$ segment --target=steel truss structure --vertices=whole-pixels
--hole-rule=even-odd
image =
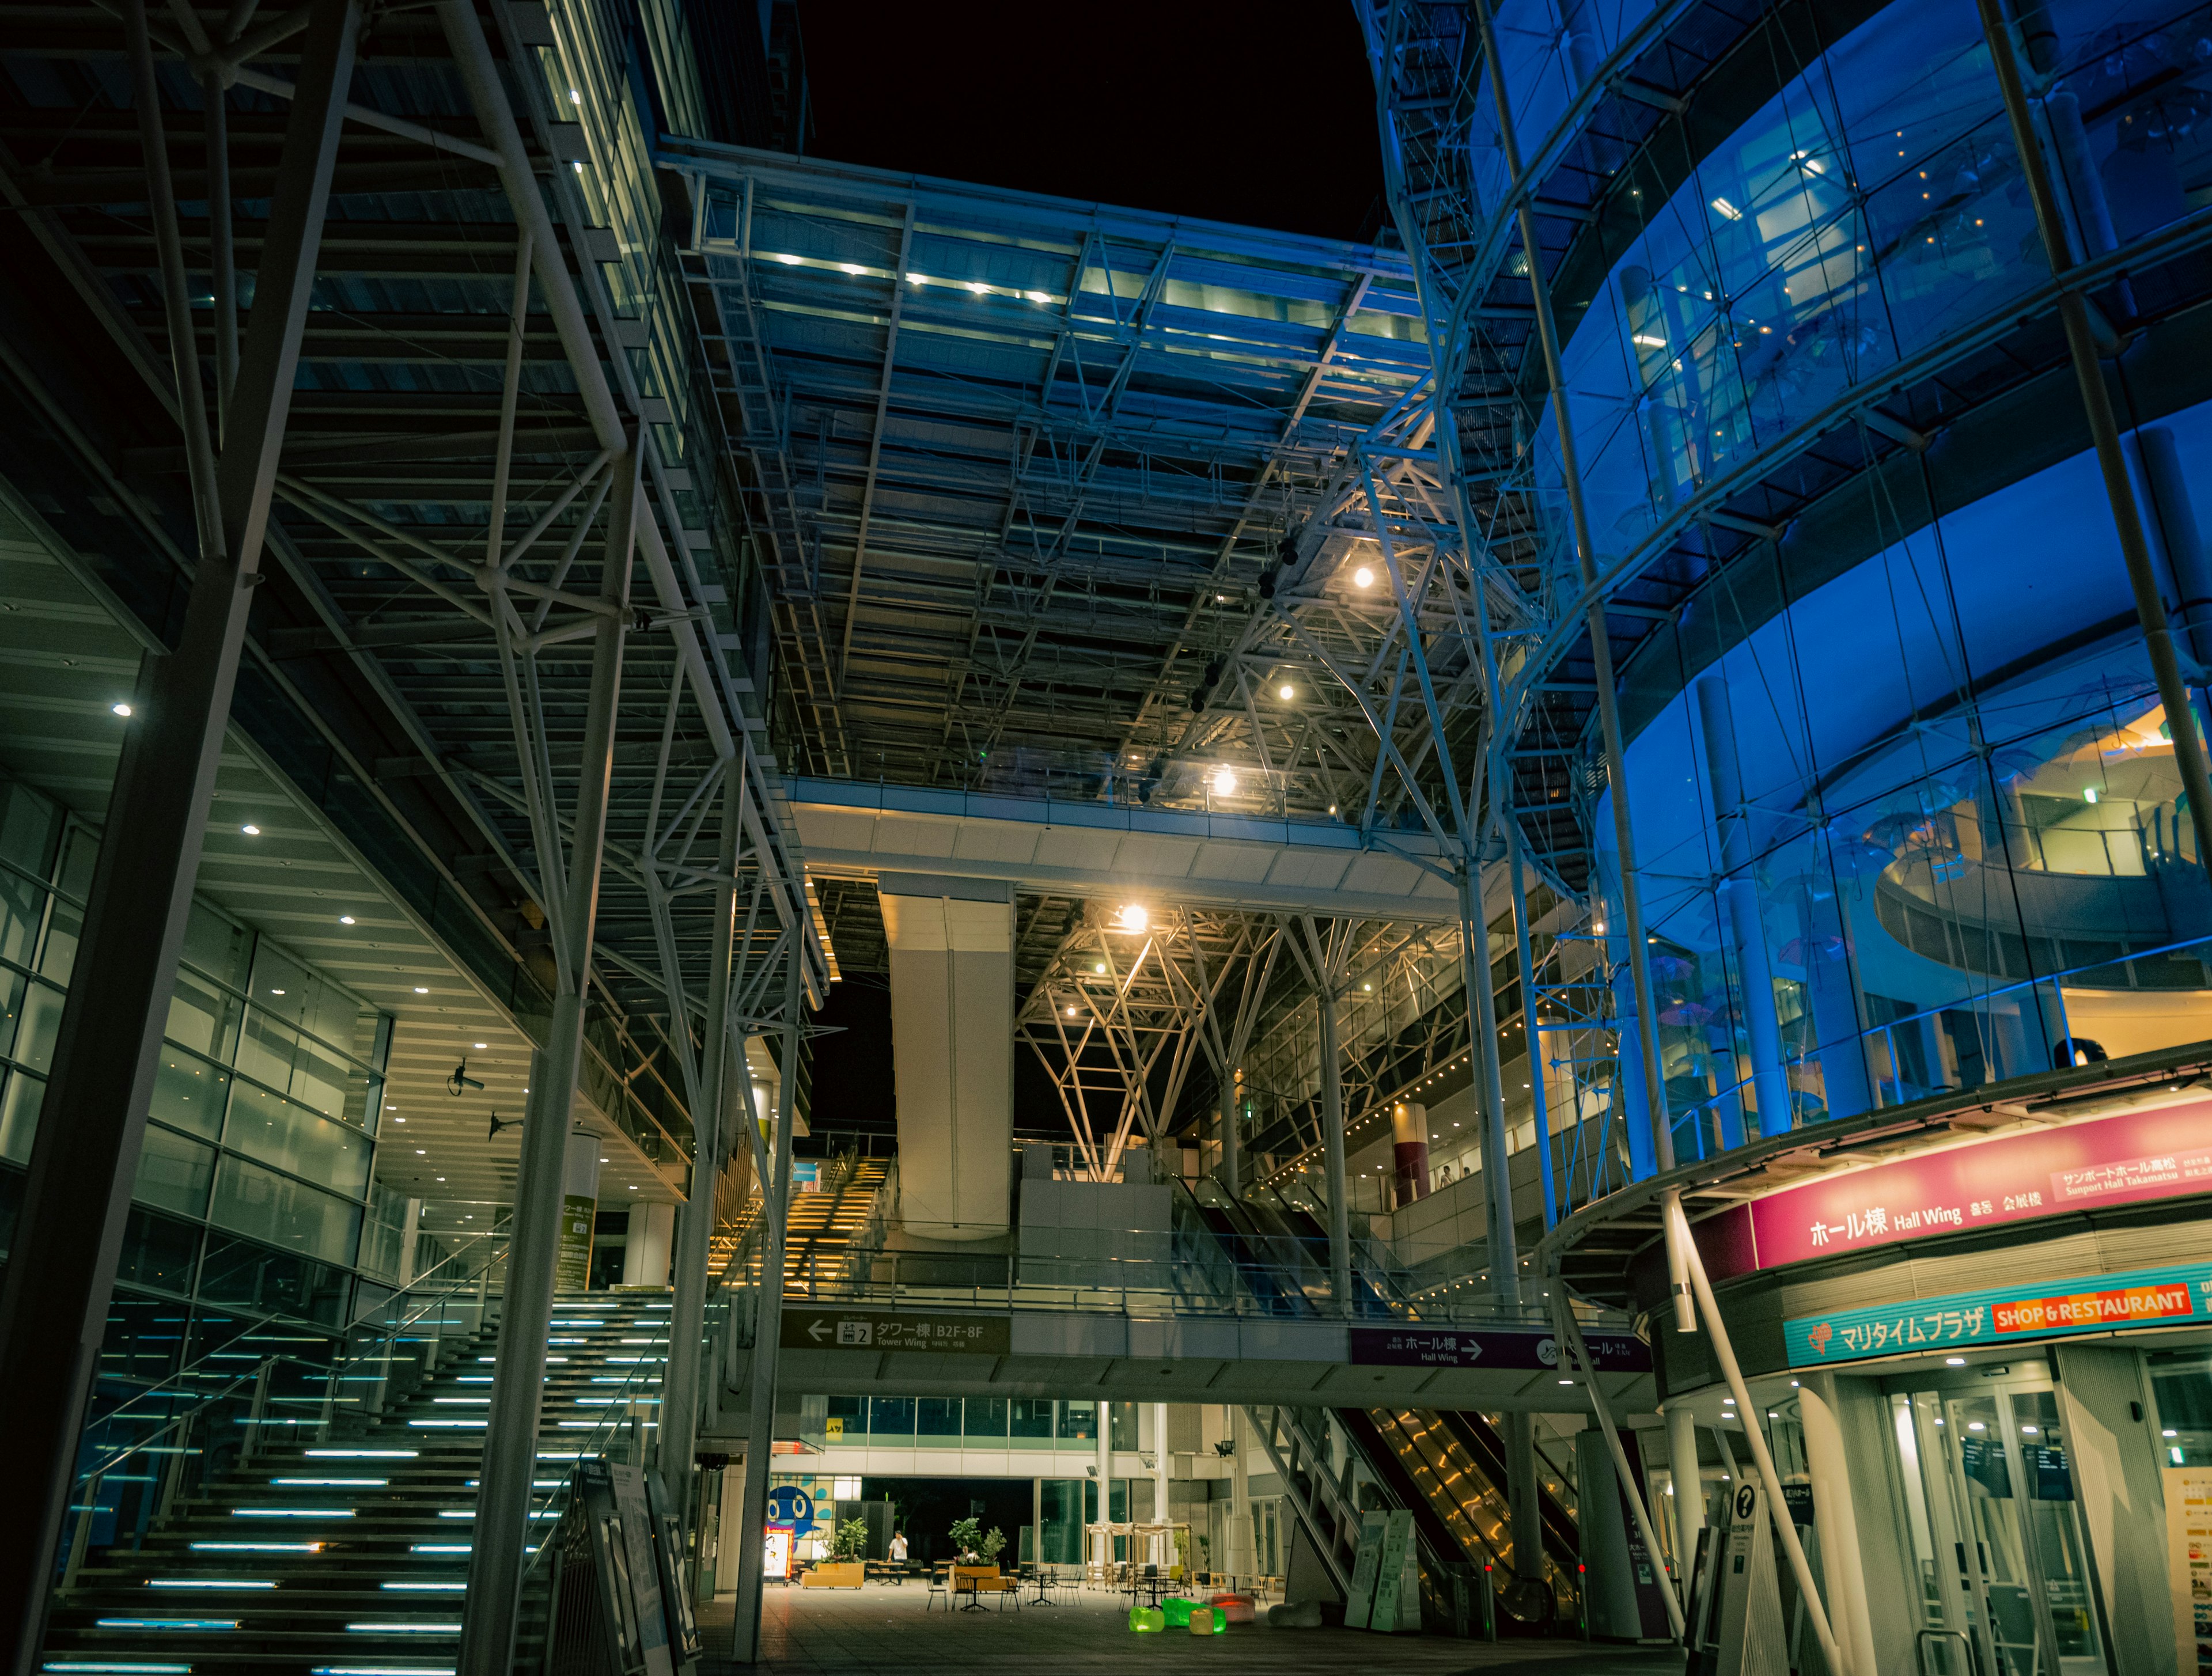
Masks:
[[[627,86],[628,32],[594,8],[460,1],[371,14],[354,0],[311,0],[283,13],[123,3],[19,12],[0,190],[40,255],[10,276],[8,367],[27,447],[64,463],[54,489],[99,489],[123,592],[172,649],[142,676],[94,894],[115,906],[90,921],[55,1066],[75,1125],[41,1127],[0,1323],[18,1434],[63,1483],[91,1368],[52,1347],[99,1344],[146,1102],[131,1082],[150,1073],[234,682],[277,689],[344,780],[348,838],[374,854],[410,905],[537,1040],[520,1175],[501,1381],[532,1403],[570,1108],[578,1087],[697,1204],[708,1208],[729,1145],[763,1146],[757,1125],[716,1120],[747,1108],[744,1036],[780,1036],[790,1104],[796,1008],[830,976],[728,610],[744,566],[694,408],[684,297],[648,236],[660,210]],[[535,1426],[514,1416],[520,1455],[488,1454],[464,1662],[504,1669]],[[34,1650],[54,1524],[40,1508],[12,1527],[3,1585]],[[696,1306],[712,1211],[689,1218],[678,1310]],[[47,348],[19,327],[46,310]]]

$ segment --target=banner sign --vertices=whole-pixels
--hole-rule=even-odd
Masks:
[[[1011,1318],[1003,1315],[910,1315],[860,1309],[826,1308],[786,1303],[781,1312],[779,1343],[783,1349],[932,1351],[1001,1356],[1011,1354]]]
[[[1790,1366],[1814,1367],[1867,1358],[1974,1345],[1984,1346],[2142,1326],[2212,1321],[2212,1266],[2189,1265],[1936,1297],[1788,1320],[1784,1324]]]
[[[1444,1329],[1404,1325],[1387,1327],[1350,1327],[1351,1363],[1354,1365],[1422,1366],[1537,1371],[1555,1369],[1561,1359],[1553,1334],[1539,1329]],[[1603,1372],[1647,1372],[1652,1368],[1649,1346],[1632,1334],[1588,1332],[1583,1336],[1596,1370]]]
[[[1712,1279],[1892,1245],[1900,1242],[2121,1205],[2212,1193],[2212,1101],[2197,1101],[1945,1147],[1885,1164],[1844,1170],[1771,1193],[1696,1224],[1695,1236]]]

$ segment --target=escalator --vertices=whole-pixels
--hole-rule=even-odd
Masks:
[[[1538,1457],[1539,1509],[1544,1536],[1542,1564],[1533,1573],[1517,1564],[1511,1533],[1504,1440],[1485,1417],[1474,1412],[1395,1409],[1336,1410],[1339,1424],[1359,1444],[1375,1478],[1394,1487],[1401,1503],[1436,1527],[1438,1543],[1448,1536],[1453,1552],[1492,1574],[1505,1594],[1505,1618],[1538,1626],[1547,1618],[1571,1617],[1580,1547],[1574,1515],[1544,1479],[1550,1476],[1564,1492],[1566,1482]],[[1511,1585],[1533,1581],[1548,1588],[1550,1600],[1524,1594],[1516,1606]]]

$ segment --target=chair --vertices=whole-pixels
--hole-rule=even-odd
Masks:
[[[947,1567],[940,1565],[933,1568],[930,1573],[924,1611],[928,1612],[940,1598],[944,1600],[949,1612],[952,1607]]]

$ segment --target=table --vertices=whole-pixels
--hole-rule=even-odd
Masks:
[[[1043,1606],[1053,1606],[1057,1604],[1048,1597],[1048,1588],[1057,1586],[1058,1581],[1055,1567],[1039,1565],[1034,1570],[1031,1580],[1035,1583],[1036,1592],[1030,1604]]]

